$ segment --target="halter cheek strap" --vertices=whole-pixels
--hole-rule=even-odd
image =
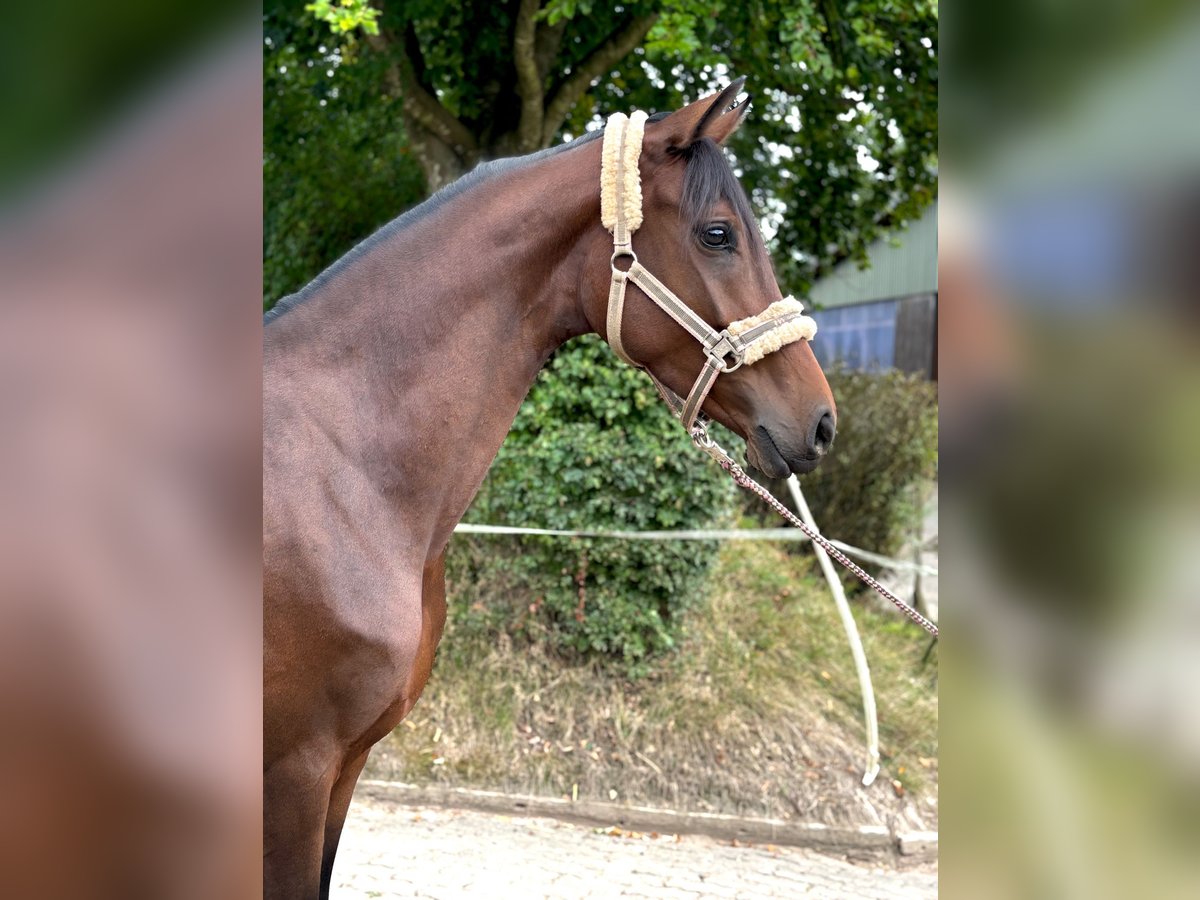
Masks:
[[[639,111],[629,116],[619,112],[609,117],[604,134],[601,176],[601,223],[613,234],[614,250],[611,260],[612,273],[607,313],[607,340],[619,357],[631,365],[643,368],[629,356],[620,337],[627,285],[631,282],[701,344],[707,360],[685,401],[650,374],[657,388],[684,428],[690,431],[701,414],[701,406],[719,375],[755,363],[768,354],[800,339],[811,340],[816,332],[816,322],[803,313],[803,306],[791,296],[772,303],[759,315],[736,321],[718,332],[640,264],[632,246],[632,236],[642,224],[642,197],[638,165],[647,114]],[[629,267],[621,269],[617,262],[627,258]]]

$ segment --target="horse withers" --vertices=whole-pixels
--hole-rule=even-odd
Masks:
[[[537,373],[552,352],[572,336],[599,332],[670,391],[684,398],[714,354],[635,281],[628,284],[616,335],[608,334],[610,289],[617,278],[612,236],[601,222],[602,142],[595,133],[531,157],[487,163],[370,237],[266,317],[264,341],[264,878],[267,897],[327,897],[339,835],[367,752],[411,711],[430,674],[445,618],[444,554],[455,525],[465,513]],[[753,215],[720,147],[748,108],[734,105],[741,81],[722,92],[648,121],[632,163],[639,178],[641,220],[630,253],[714,332],[783,302]],[[812,470],[833,440],[833,397],[807,342],[798,339],[752,366],[715,365],[720,376],[706,385],[700,410],[746,438],[748,461],[772,477]]]

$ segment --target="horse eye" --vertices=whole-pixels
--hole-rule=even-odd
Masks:
[[[711,224],[704,227],[700,234],[701,242],[707,247],[713,249],[722,249],[731,245],[731,229],[725,224]]]

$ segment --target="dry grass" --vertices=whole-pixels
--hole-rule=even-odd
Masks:
[[[634,684],[592,666],[565,663],[534,647],[515,647],[456,632],[452,619],[427,693],[409,718],[371,754],[369,777],[593,799],[824,822],[831,825],[888,824],[914,828],[937,827],[937,659],[921,660],[929,645],[918,629],[889,615],[859,606],[856,611],[876,686],[884,769],[872,788],[859,785],[865,753],[857,680],[834,605],[812,572],[810,555],[792,556],[771,544],[726,544],[712,578],[713,596],[690,615],[680,652],[658,664],[650,677]]]

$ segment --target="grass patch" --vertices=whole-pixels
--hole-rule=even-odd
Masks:
[[[487,602],[487,586],[452,586],[452,610],[432,679],[415,711],[371,754],[368,775],[405,781],[666,806],[673,808],[820,821],[830,824],[900,824],[916,828],[935,827],[937,786],[937,658],[920,628],[860,604],[855,611],[875,683],[884,770],[870,789],[859,785],[865,755],[860,700],[854,668],[832,599],[808,556],[789,556],[778,545],[733,541],[723,546],[709,581],[710,597],[687,614],[678,651],[653,663],[648,676],[633,683],[595,664],[566,663],[538,644],[514,647],[508,636],[492,637],[456,623],[456,613]]]

